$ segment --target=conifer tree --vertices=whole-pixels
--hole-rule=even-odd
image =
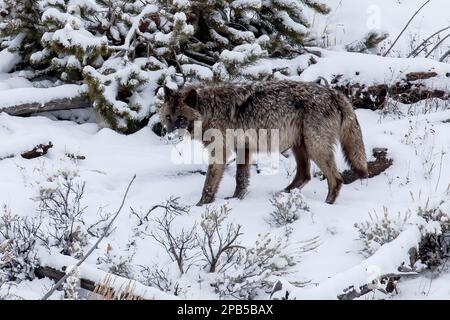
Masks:
[[[2,0],[0,3],[0,38],[2,38],[2,49],[6,48],[12,51],[16,51],[22,56],[24,64],[28,64],[31,54],[38,50],[42,49],[40,40],[45,28],[40,23],[40,18],[42,14],[42,10],[46,4],[39,1],[27,0]]]
[[[3,46],[20,52],[23,59],[23,65],[31,75],[44,75],[63,82],[87,83],[94,108],[108,126],[118,131],[128,133],[136,131],[145,124],[164,99],[162,86],[168,85],[174,88],[192,81],[226,81],[241,78],[245,67],[286,47],[298,48],[310,44],[314,37],[310,32],[306,10],[323,14],[329,11],[328,6],[313,0],[0,0],[0,36],[3,40]]]
[[[46,32],[42,35],[41,42],[44,49],[35,53],[31,57],[31,63],[35,65],[40,65],[44,61],[49,60],[51,70],[61,79],[67,82],[82,80],[82,72],[84,67],[89,65],[98,68],[102,66],[104,61],[103,57],[108,55],[108,46],[109,42],[104,30],[101,27],[107,22],[97,16],[97,12],[102,12],[105,8],[97,4],[95,0],[70,0],[68,1],[60,1],[54,4],[48,5],[41,17],[41,21],[45,28]]]
[[[236,76],[242,67],[272,53],[286,45],[303,46],[311,43],[314,39],[309,30],[310,25],[304,10],[310,10],[322,14],[327,14],[330,10],[325,4],[312,0],[168,0],[158,0],[162,5],[168,7],[170,12],[175,12],[181,10],[187,12],[188,20],[195,28],[195,34],[183,48],[183,53],[193,63],[211,66],[216,79],[227,80]]]
[[[124,132],[134,132],[143,126],[163,100],[161,86],[168,84],[176,87],[180,81],[181,69],[178,78],[176,68],[181,65],[180,48],[194,33],[193,27],[187,23],[185,13],[177,12],[172,15],[166,15],[164,9],[152,4],[144,4],[140,1],[133,2],[127,1],[116,1],[109,20],[115,22],[107,28],[115,44],[108,47],[110,56],[100,69],[90,66],[85,67],[83,74],[89,86],[91,98],[96,109],[108,125],[117,130]]]

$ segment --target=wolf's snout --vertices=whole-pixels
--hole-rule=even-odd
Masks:
[[[168,131],[165,137],[168,142],[171,143],[175,144],[180,142],[185,138],[187,134],[187,130],[185,129],[178,129],[176,128],[170,132]]]

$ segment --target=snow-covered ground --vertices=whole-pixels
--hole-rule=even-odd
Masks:
[[[168,266],[170,275],[180,284],[182,298],[216,299],[217,295],[208,282],[209,277],[205,272],[194,269],[179,278],[167,252],[149,235],[156,226],[150,222],[147,230],[141,230],[131,211],[144,212],[174,196],[186,205],[194,205],[199,200],[204,179],[205,164],[179,164],[179,154],[187,151],[182,144],[175,147],[153,133],[149,126],[134,134],[125,136],[108,129],[101,129],[93,122],[79,124],[69,121],[53,121],[54,117],[38,116],[26,118],[14,117],[1,113],[0,118],[0,205],[6,204],[14,214],[26,216],[36,215],[37,182],[59,170],[77,170],[80,181],[87,182],[83,202],[86,206],[85,221],[88,225],[97,222],[101,212],[114,213],[119,206],[125,189],[133,175],[137,177],[126,200],[125,206],[115,222],[113,230],[88,259],[81,276],[94,272],[94,267],[108,271],[109,265],[102,258],[109,255],[115,263],[125,261],[131,268],[130,274],[139,280],[140,266]],[[300,260],[283,279],[293,283],[310,282],[305,288],[294,289],[298,298],[331,298],[330,288],[339,291],[345,289],[340,279],[354,274],[347,284],[363,285],[372,276],[365,263],[373,263],[380,275],[390,271],[394,264],[402,260],[401,252],[384,248],[386,263],[378,265],[361,254],[364,246],[354,225],[369,219],[369,213],[383,214],[384,206],[393,219],[410,211],[414,214],[418,207],[448,199],[450,176],[450,108],[448,103],[433,100],[411,105],[403,105],[391,102],[388,114],[366,110],[356,110],[363,132],[367,156],[376,147],[386,147],[394,163],[386,172],[374,178],[344,186],[336,204],[331,206],[324,203],[327,191],[326,182],[315,176],[302,192],[310,209],[291,225],[292,231],[288,244],[293,250],[304,241],[317,238],[319,245],[313,250],[302,254]],[[275,239],[284,235],[285,229],[271,226],[267,221],[272,211],[271,197],[290,183],[295,167],[295,159],[281,157],[279,170],[261,170],[266,174],[258,174],[256,166],[252,167],[250,192],[245,200],[225,200],[234,190],[234,163],[227,168],[217,199],[216,205],[227,203],[232,211],[226,220],[242,226],[241,245],[251,246],[261,233]],[[347,44],[361,38],[370,30],[370,26],[389,31],[394,38],[422,2],[418,0],[378,1],[330,0],[329,5],[337,10],[329,18],[316,18],[314,25],[317,30],[330,29],[330,46]],[[415,278],[401,281],[394,299],[450,299],[450,270],[444,265],[437,272],[427,273]],[[409,34],[422,38],[449,24],[448,3],[444,0],[433,0],[413,23]],[[26,298],[37,299],[53,284],[48,279],[36,280],[24,281],[12,288],[10,293]],[[20,89],[31,86],[29,81],[4,73],[10,70],[0,68],[0,107],[2,92],[12,99],[13,92],[20,100]],[[19,153],[50,141],[55,145],[46,156],[31,160],[22,159]],[[177,220],[177,227],[189,228],[200,221],[205,209],[193,206],[188,215]],[[368,57],[366,66],[364,56],[358,55],[357,63],[367,69],[367,77],[385,71],[378,69],[371,72],[372,60],[379,57]],[[405,53],[409,52],[409,41],[406,35],[395,49]],[[52,255],[42,254],[41,259],[56,266],[63,263]],[[342,172],[346,167],[341,152],[337,150],[338,167]],[[148,297],[169,298],[164,294],[154,291],[146,293]],[[308,80],[315,78],[317,71],[312,68],[303,77]],[[335,60],[341,64],[348,63],[351,74],[354,59]],[[72,161],[65,154],[85,156],[84,160]],[[411,71],[401,59],[397,66],[404,71]],[[323,61],[330,57],[339,58],[339,54],[328,53]],[[448,70],[448,65],[442,63],[440,71]],[[12,61],[14,56],[3,57]],[[427,62],[421,60],[421,67]],[[101,274],[93,277],[98,280]],[[82,118],[91,118],[83,114]]]
[[[34,214],[36,205],[30,198],[36,196],[36,189],[30,186],[39,168],[51,171],[55,168],[74,167],[64,154],[71,153],[86,156],[85,160],[78,161],[80,177],[87,182],[85,202],[88,207],[86,216],[88,224],[96,221],[99,206],[111,212],[119,206],[125,187],[134,173],[137,177],[124,210],[117,220],[115,230],[86,262],[95,265],[98,256],[105,255],[107,245],[125,256],[128,241],[132,238],[133,221],[128,207],[146,210],[172,196],[180,197],[183,204],[194,205],[199,198],[204,176],[197,172],[205,169],[205,165],[189,165],[173,164],[174,148],[158,137],[148,127],[130,136],[121,135],[108,129],[99,130],[95,124],[77,124],[65,121],[53,121],[43,117],[19,118],[1,114],[0,119],[2,156],[18,153],[40,143],[51,141],[54,145],[47,156],[39,159],[27,160],[17,157],[0,160],[0,170],[2,177],[0,184],[1,201],[9,206],[15,214]],[[331,206],[324,203],[327,191],[326,182],[315,177],[302,192],[311,210],[311,214],[306,214],[293,224],[292,243],[320,236],[320,246],[303,256],[295,271],[287,280],[308,281],[318,284],[339,273],[346,271],[365,259],[359,252],[363,247],[353,223],[368,220],[368,213],[375,211],[381,214],[385,205],[392,217],[424,204],[429,199],[442,199],[450,181],[450,172],[448,168],[450,149],[450,124],[443,121],[450,119],[450,111],[440,104],[439,111],[423,115],[419,112],[397,119],[384,118],[376,112],[361,110],[356,111],[364,133],[367,155],[375,147],[387,147],[395,165],[376,178],[344,186],[336,205]],[[249,245],[254,242],[258,234],[268,232],[273,236],[280,235],[284,230],[271,227],[266,221],[273,209],[269,201],[272,194],[281,190],[290,182],[287,175],[295,166],[294,159],[283,160],[279,172],[273,175],[260,175],[253,167],[250,193],[244,201],[228,200],[232,212],[229,219],[243,226],[242,242]],[[165,265],[170,262],[165,252],[150,237],[137,242],[133,265]],[[218,197],[217,204],[228,202],[224,198],[232,194],[234,186],[234,169],[232,165],[227,169]],[[436,298],[450,297],[450,292],[441,289],[442,284],[439,277],[430,282],[431,289],[426,292]],[[186,293],[188,298],[214,298],[213,291],[197,288]],[[199,220],[204,209],[193,207],[185,225],[190,225]],[[400,296],[421,298],[423,294],[417,287],[413,292],[402,288]],[[346,167],[339,153],[339,167],[342,171]],[[426,173],[431,167],[435,167],[431,174]],[[448,282],[445,272],[442,281]],[[418,111],[424,105],[416,105]],[[20,284],[25,287],[33,284]],[[445,153],[441,161],[441,152]]]

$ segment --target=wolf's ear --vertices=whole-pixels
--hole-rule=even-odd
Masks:
[[[194,109],[197,109],[198,105],[198,94],[196,90],[197,89],[191,89],[186,95],[184,99],[184,102],[190,107]]]
[[[164,94],[166,99],[167,99],[173,95],[174,91],[167,86],[164,86]]]

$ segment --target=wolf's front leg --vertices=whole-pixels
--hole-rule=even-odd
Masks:
[[[201,199],[197,204],[197,206],[200,206],[214,202],[216,193],[217,193],[219,185],[222,179],[225,169],[226,164],[212,164],[209,165],[203,190]]]

